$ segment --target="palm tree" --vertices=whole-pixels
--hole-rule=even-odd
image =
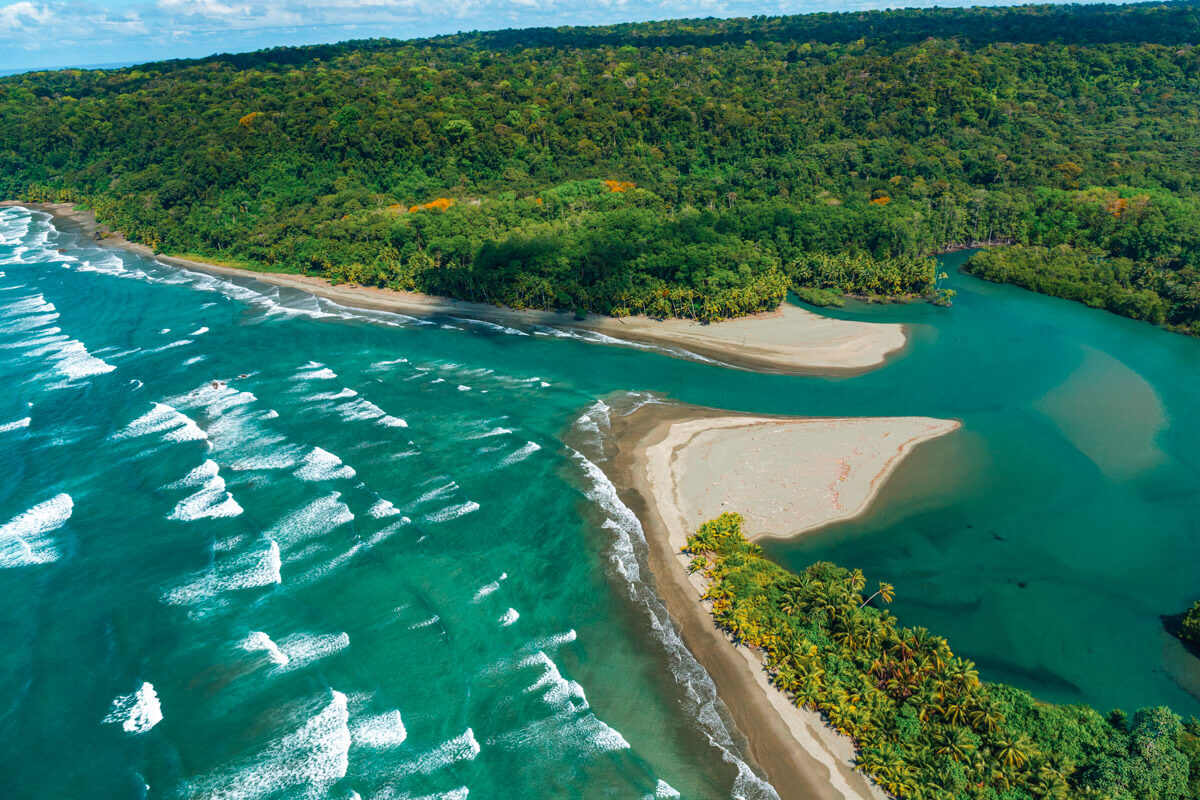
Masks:
[[[948,676],[955,682],[961,685],[966,692],[977,688],[980,684],[978,671],[974,663],[966,659],[955,657],[949,664],[947,668]]]
[[[935,752],[940,755],[945,755],[956,761],[964,761],[976,747],[970,740],[965,730],[960,727],[943,728],[934,738]]]
[[[965,722],[967,718],[967,711],[965,706],[958,702],[952,702],[938,709],[943,717],[949,724],[957,726],[962,726]]]
[[[786,616],[796,616],[803,610],[804,600],[803,596],[800,590],[796,588],[792,588],[785,594],[783,599],[780,604],[780,609]]]
[[[982,730],[989,734],[995,733],[999,726],[1004,723],[1005,718],[997,701],[990,698],[975,706],[970,715],[971,723],[978,730]]]
[[[851,572],[849,581],[852,591],[857,592],[861,591],[865,586],[866,581],[865,576],[861,569],[855,569]]]
[[[885,604],[890,604],[894,598],[895,594],[894,586],[890,583],[880,582],[878,590],[860,604],[859,608],[861,609],[879,595]]]
[[[1027,755],[1026,742],[1022,736],[1015,738],[1004,738],[996,742],[997,754],[1002,762],[1007,765],[1016,768],[1022,767],[1027,761]]]

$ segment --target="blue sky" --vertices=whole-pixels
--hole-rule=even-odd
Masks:
[[[381,36],[407,38],[463,31],[539,26],[579,25],[687,17],[769,15],[906,6],[1012,4],[1004,2],[956,2],[952,0],[691,0],[0,0],[0,71],[53,67],[128,63],[258,49],[271,46],[330,42]]]

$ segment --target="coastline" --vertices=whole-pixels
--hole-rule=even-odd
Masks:
[[[521,310],[381,288],[331,284],[325,279],[288,273],[260,272],[154,253],[149,247],[131,241],[97,222],[94,213],[67,203],[30,203],[3,200],[0,207],[18,206],[49,214],[64,228],[78,233],[100,246],[122,249],[173,266],[217,275],[249,278],[277,286],[298,289],[345,306],[420,316],[455,316],[505,324],[585,330],[618,340],[613,344],[637,343],[666,348],[666,355],[697,356],[729,366],[755,371],[805,375],[853,375],[876,369],[906,349],[909,335],[903,325],[842,320],[825,317],[785,302],[775,311],[709,324],[674,319],[658,320],[642,317],[611,318],[591,314],[581,321],[569,312]]]
[[[744,415],[713,409],[650,403],[627,415],[612,417],[607,460],[600,465],[624,502],[642,522],[648,550],[648,565],[655,578],[657,591],[681,631],[685,644],[712,678],[737,727],[747,740],[750,757],[765,771],[781,797],[821,800],[883,800],[887,795],[853,767],[855,749],[852,741],[834,730],[814,711],[795,707],[785,693],[771,684],[758,652],[735,645],[728,635],[715,626],[707,604],[699,600],[704,588],[702,577],[687,572],[687,559],[679,553],[694,526],[684,515],[703,506],[703,498],[680,499],[680,493],[695,492],[695,481],[675,480],[680,452],[705,431],[717,439],[766,426],[847,425],[852,428],[861,421],[906,430],[880,452],[893,451],[892,457],[874,457],[875,470],[855,492],[858,502],[823,516],[814,512],[788,533],[793,536],[866,511],[875,495],[906,454],[919,443],[958,429],[958,421],[909,418],[864,420],[813,420]],[[736,497],[727,497],[725,510],[744,512]],[[768,532],[760,527],[753,538],[763,538]],[[697,463],[706,461],[714,454],[704,452]],[[843,443],[855,450],[853,436]],[[870,471],[870,465],[859,465],[859,471]],[[759,464],[765,475],[771,465]],[[700,483],[712,476],[700,475]]]

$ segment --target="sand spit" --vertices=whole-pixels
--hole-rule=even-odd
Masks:
[[[65,227],[95,239],[100,245],[125,249],[170,265],[219,275],[244,277],[317,295],[345,306],[423,316],[455,316],[521,326],[547,326],[558,329],[587,331],[617,340],[614,344],[643,343],[683,351],[680,355],[694,355],[744,369],[793,374],[857,374],[877,367],[906,347],[907,335],[904,326],[833,319],[785,303],[777,310],[709,325],[678,319],[658,320],[642,317],[615,318],[592,315],[580,320],[568,312],[524,311],[421,294],[345,284],[333,285],[321,278],[287,273],[252,271],[154,253],[148,247],[131,242],[97,223],[93,212],[65,204],[4,202],[0,206],[17,205],[51,214]]]
[[[710,674],[757,764],[765,771],[781,797],[827,800],[879,800],[887,796],[853,767],[855,752],[852,741],[829,727],[817,713],[795,707],[784,693],[770,684],[759,653],[732,643],[714,624],[707,605],[698,600],[705,587],[700,576],[689,574],[680,551],[692,529],[725,511],[743,512],[750,537],[793,536],[863,513],[896,466],[917,444],[958,429],[959,422],[919,417],[852,419],[808,419],[739,415],[717,410],[666,404],[649,404],[624,417],[613,416],[608,460],[601,465],[625,502],[641,519],[648,544],[648,560],[657,588],[691,651]]]

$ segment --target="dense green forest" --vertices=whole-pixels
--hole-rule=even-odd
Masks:
[[[1187,644],[1195,651],[1200,653],[1200,601],[1196,601],[1182,616],[1178,633],[1179,638]]]
[[[821,302],[841,294],[943,298],[931,253],[984,242],[1022,245],[973,259],[971,271],[1200,333],[1200,169],[1200,4],[1184,4],[908,10],[474,33],[405,42],[378,40],[157,63],[115,70],[37,72],[0,79],[0,195],[36,200],[76,200],[93,206],[102,220],[163,251],[511,305],[715,319],[776,306],[789,287]]]
[[[762,649],[771,678],[800,705],[819,711],[831,725],[856,740],[859,766],[895,797],[928,800],[1019,800],[1027,798],[1135,800],[1176,800],[1200,797],[1200,724],[1195,719],[1185,724],[1168,708],[1145,708],[1129,717],[1117,710],[1104,717],[1089,707],[1048,705],[1013,687],[981,681],[973,664],[953,654],[946,640],[922,628],[903,628],[892,614],[875,606],[892,601],[894,589],[886,583],[869,592],[863,573],[819,562],[798,576],[763,557],[761,549],[743,538],[740,515],[726,514],[702,526],[687,544],[692,570],[704,573],[715,621],[742,644]]]

